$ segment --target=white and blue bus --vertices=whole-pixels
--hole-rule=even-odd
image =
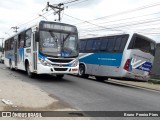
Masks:
[[[4,53],[5,57],[4,61],[5,65],[11,69],[17,69],[27,71],[27,73],[29,77],[33,77],[34,74],[54,74],[58,77],[56,78],[61,78],[66,74],[73,74],[78,73],[79,63],[78,54],[79,56],[79,44],[77,28],[74,26],[62,23],[51,22],[47,21],[41,21],[35,25],[24,30],[5,40],[5,49]]]
[[[98,80],[106,80],[109,78],[116,78],[120,79],[125,78],[140,80],[148,80],[149,78],[149,74],[151,70],[155,53],[155,41],[152,40],[146,37],[136,33],[133,33],[129,34],[125,34],[115,35],[100,37],[89,38],[81,39],[80,42],[79,67],[79,71],[78,75],[82,77],[87,77],[90,75],[94,76]]]

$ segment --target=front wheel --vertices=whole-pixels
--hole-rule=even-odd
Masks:
[[[80,65],[79,68],[78,76],[85,78],[88,78],[90,76],[86,74],[85,73],[85,66],[84,65]]]
[[[56,75],[57,80],[58,79],[62,79],[64,77],[63,73],[62,75]]]
[[[28,77],[33,78],[34,77],[34,73],[31,72],[29,67],[29,63],[27,63],[26,68],[27,73]]]

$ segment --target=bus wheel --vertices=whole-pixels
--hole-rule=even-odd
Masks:
[[[64,77],[63,73],[62,75],[56,75],[57,80],[58,79],[62,79]]]
[[[101,81],[108,80],[108,78],[100,76],[95,76],[95,77],[97,81]]]
[[[85,73],[85,66],[84,65],[80,65],[79,68],[78,76],[85,78],[88,78],[90,76],[86,74]]]
[[[9,68],[10,70],[14,70],[13,67],[11,59],[9,62]]]
[[[30,71],[29,64],[30,63],[27,63],[26,68],[26,70],[28,77],[33,78],[34,76],[34,74]]]

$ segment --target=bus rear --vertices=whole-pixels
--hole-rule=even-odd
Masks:
[[[151,70],[153,63],[155,51],[155,42],[152,40],[148,38],[138,34],[133,34],[133,35],[131,39],[128,43],[128,47],[127,45],[126,48],[124,52],[122,63],[122,76],[126,78],[128,78],[140,80],[148,80],[149,78],[149,74]]]

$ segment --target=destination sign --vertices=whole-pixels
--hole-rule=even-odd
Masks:
[[[61,30],[71,32],[75,32],[75,28],[71,26],[63,25],[64,24],[60,25],[62,24],[48,23],[43,23],[42,29],[43,28],[44,29],[48,29]]]

